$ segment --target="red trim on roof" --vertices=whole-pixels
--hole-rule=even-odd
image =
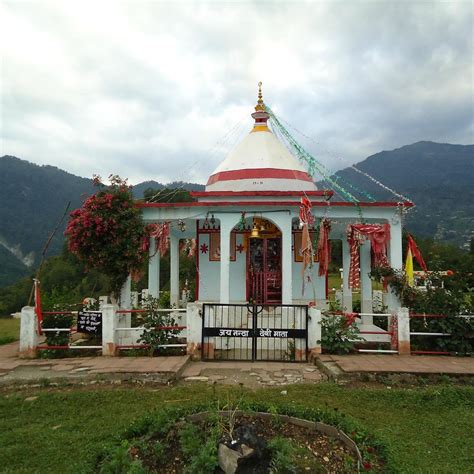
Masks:
[[[149,203],[136,201],[135,204],[138,208],[156,208],[179,207],[213,207],[236,206],[260,206],[264,207],[267,206],[271,207],[280,206],[295,207],[300,205],[300,203],[296,201],[227,201],[205,202],[190,202],[168,203]],[[318,201],[311,201],[312,207],[325,207],[329,206],[336,207],[354,207],[358,205],[362,207],[396,207],[400,204],[396,202],[361,202],[357,203],[349,202],[338,202]],[[407,201],[401,203],[405,208],[413,207],[414,203]]]
[[[210,176],[207,185],[213,184],[219,181],[226,181],[233,180],[265,178],[274,179],[292,179],[312,182],[312,178],[305,172],[297,170],[280,169],[270,168],[257,168],[253,169],[244,169],[220,172]]]
[[[190,192],[190,195],[194,197],[215,197],[224,196],[228,197],[235,196],[282,196],[319,196],[330,197],[334,195],[334,191],[330,190],[317,190],[315,191],[200,191]]]

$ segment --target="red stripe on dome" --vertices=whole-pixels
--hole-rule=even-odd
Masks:
[[[219,172],[211,176],[210,177],[206,185],[210,185],[220,181],[238,180],[247,179],[263,178],[278,179],[293,179],[312,182],[312,178],[305,172],[296,170],[279,169],[271,168],[256,168],[254,169],[245,169]]]

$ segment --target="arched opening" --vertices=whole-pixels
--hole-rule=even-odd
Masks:
[[[280,304],[282,300],[282,251],[281,232],[276,225],[267,219],[254,217],[252,224],[252,229],[248,237],[247,268],[247,301],[259,304]]]

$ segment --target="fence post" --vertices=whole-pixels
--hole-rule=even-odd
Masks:
[[[202,304],[194,303],[188,303],[187,306],[186,318],[187,348],[187,354],[191,356],[193,359],[200,358],[200,353],[202,337]]]
[[[321,353],[321,345],[319,341],[321,340],[321,311],[311,306],[308,310],[308,342],[309,360],[314,359],[316,355]]]
[[[398,345],[399,355],[411,355],[410,338],[410,323],[409,312],[408,308],[398,308],[397,313],[398,339]]]
[[[117,339],[116,337],[117,317],[115,313],[114,305],[108,304],[104,304],[102,307],[102,355],[112,356],[116,356],[116,343]]]
[[[36,355],[36,349],[38,342],[37,330],[38,326],[37,317],[33,307],[29,306],[24,306],[21,311],[20,333],[19,356],[25,358],[34,358]]]

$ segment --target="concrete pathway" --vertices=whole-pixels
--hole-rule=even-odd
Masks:
[[[474,357],[430,356],[410,356],[366,354],[358,354],[356,355],[319,355],[318,361],[322,367],[331,368],[338,370],[343,374],[366,373],[398,373],[421,374],[441,374],[457,376],[463,375],[468,376],[474,375]]]
[[[87,379],[111,376],[116,379],[131,377],[148,379],[159,382],[166,382],[177,378],[189,361],[189,356],[174,356],[154,358],[150,357],[77,357],[58,359],[21,359],[17,356],[18,342],[0,346],[0,384],[5,384],[13,382],[52,379]]]
[[[363,354],[342,356],[330,355],[320,355],[316,361],[316,366],[308,363],[268,362],[235,362],[231,361],[205,362],[191,362],[188,356],[152,357],[76,357],[60,359],[21,359],[17,356],[18,342],[0,346],[0,386],[16,382],[30,383],[47,379],[87,380],[106,379],[141,380],[160,383],[165,383],[179,379],[184,383],[201,382],[238,385],[239,384],[255,388],[265,386],[283,386],[296,383],[317,383],[330,377],[340,378],[349,377],[359,374],[394,374],[431,375],[466,376],[470,377],[474,375],[474,357],[424,356],[410,356]]]
[[[184,370],[182,374],[182,379],[184,383],[196,382],[206,382],[210,384],[216,383],[230,385],[237,385],[242,384],[247,387],[256,388],[263,386],[283,386],[298,383],[316,383],[328,379],[314,365],[306,363],[272,362],[250,362],[228,361],[220,361],[218,362],[191,362]]]

